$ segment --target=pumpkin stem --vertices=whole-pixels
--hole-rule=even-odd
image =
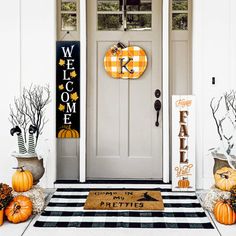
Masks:
[[[20,172],[24,172],[24,166],[19,166],[21,167],[13,167],[13,169],[16,169],[22,171]]]
[[[16,203],[14,205],[14,210],[12,215],[13,215],[18,212],[18,210],[22,207]]]

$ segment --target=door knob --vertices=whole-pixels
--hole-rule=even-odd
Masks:
[[[161,108],[161,104],[160,100],[156,100],[154,104],[154,107],[157,113],[157,118],[155,124],[158,128],[159,125],[159,115]]]

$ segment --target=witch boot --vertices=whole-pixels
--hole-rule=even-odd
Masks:
[[[19,153],[21,154],[23,154],[27,153],[27,151],[25,147],[24,142],[22,135],[21,130],[19,126],[17,126],[15,127],[10,130],[10,134],[13,136],[16,132],[17,136],[18,142]]]
[[[38,130],[36,126],[30,125],[29,130],[29,136],[28,149],[28,153],[31,154],[35,154],[35,147],[33,134],[36,133],[37,129]]]

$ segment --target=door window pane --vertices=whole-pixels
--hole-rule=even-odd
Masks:
[[[172,16],[172,29],[175,30],[187,30],[188,28],[188,14],[186,13],[173,13]]]
[[[98,14],[98,30],[122,30],[122,15],[120,14]]]
[[[186,10],[184,11],[188,10],[188,1],[186,0],[173,0],[172,5],[172,10],[179,10],[177,11],[182,10],[180,11]]]
[[[61,5],[61,11],[76,11],[76,2],[62,2]]]
[[[62,14],[61,14],[62,30],[68,31],[72,30],[70,31],[73,31],[77,29],[77,19],[76,14],[70,14],[64,13]]]
[[[97,29],[100,30],[113,30],[111,31],[118,30],[151,30],[152,18],[151,9],[152,11],[152,0],[97,0]]]
[[[128,14],[127,17],[127,29],[130,30],[151,30],[151,18],[152,18],[151,14]]]
[[[150,0],[127,0],[127,11],[151,11],[152,9],[152,1]]]
[[[120,5],[120,1],[118,0],[98,0],[97,3],[97,11],[118,11],[122,10],[122,6]]]

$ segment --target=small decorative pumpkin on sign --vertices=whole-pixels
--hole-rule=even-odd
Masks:
[[[231,168],[227,167],[224,167],[216,171],[215,175],[214,175],[216,187],[224,191],[230,191],[233,186],[236,185],[236,171]]]
[[[183,179],[179,180],[178,183],[178,187],[181,188],[188,188],[190,186],[190,182],[187,178],[183,177]]]
[[[232,208],[229,201],[223,200],[216,202],[213,212],[216,219],[219,223],[227,225],[231,225],[235,223],[236,221],[236,214]]]
[[[140,78],[146,69],[147,65],[147,57],[145,52],[141,47],[137,46],[130,46],[126,47],[123,43],[117,43],[119,44],[115,45],[108,50],[105,55],[104,60],[104,67],[107,73],[112,77],[116,79],[136,79]]]
[[[58,138],[79,138],[79,132],[77,130],[68,128],[64,128],[60,130],[58,134]]]
[[[15,173],[13,174],[12,179],[12,185],[13,189],[17,192],[25,192],[31,189],[33,185],[33,177],[32,173],[28,170],[24,170],[23,166],[21,167],[14,168],[17,169]]]
[[[22,195],[18,195],[20,196],[15,197],[6,208],[5,211],[5,215],[6,215],[8,220],[13,223],[18,223],[26,221],[32,214],[32,204],[31,200],[27,197]]]

